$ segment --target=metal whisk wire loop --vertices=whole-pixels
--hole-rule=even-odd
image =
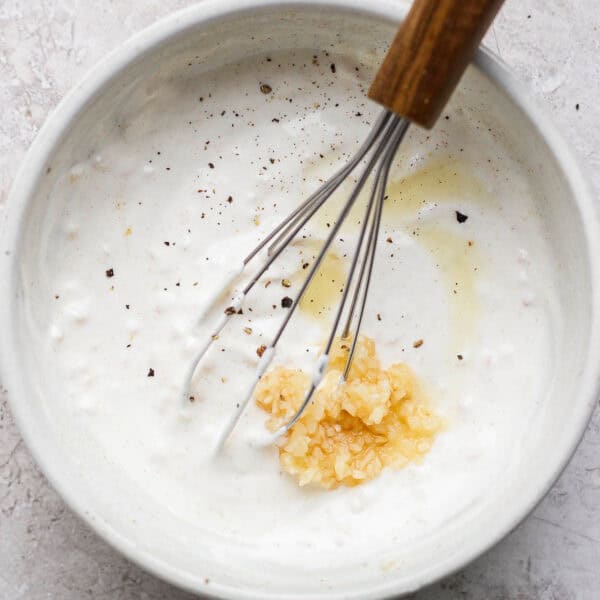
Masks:
[[[291,419],[275,433],[274,438],[284,434],[298,421],[311,400],[324,375],[336,334],[351,341],[341,381],[345,380],[349,374],[364,314],[374,262],[388,176],[396,152],[409,127],[408,121],[386,110],[382,112],[368,137],[352,159],[270,232],[245,258],[240,269],[231,276],[215,298],[219,296],[266,247],[267,251],[262,263],[251,276],[241,291],[223,313],[212,333],[190,366],[184,386],[184,397],[188,398],[193,376],[198,365],[231,317],[241,306],[245,298],[258,281],[341,184],[363,160],[367,160],[350,194],[330,230],[299,291],[272,340],[260,359],[253,382],[245,397],[237,406],[221,436],[217,447],[221,447],[232,432],[253,394],[257,383],[273,360],[276,348],[297,307],[317,273],[327,253],[369,178],[374,176],[350,267],[331,330],[324,349],[317,361],[310,385],[300,406]],[[343,316],[345,325],[339,333]]]

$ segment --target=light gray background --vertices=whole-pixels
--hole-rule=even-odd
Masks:
[[[193,600],[191,596],[151,577],[113,551],[72,514],[38,471],[20,437],[7,406],[6,391],[0,388],[0,600],[80,600],[86,598],[121,600]],[[0,0],[0,215],[1,219],[12,178],[36,132],[63,95],[87,70],[124,39],[172,11],[191,4],[183,0]],[[600,599],[600,412],[598,408],[570,466],[535,512],[503,542],[462,572],[414,596],[417,600],[448,599],[558,599]],[[508,0],[486,40],[488,45],[503,58],[549,110],[589,170],[596,195],[600,188],[600,8],[597,0]]]

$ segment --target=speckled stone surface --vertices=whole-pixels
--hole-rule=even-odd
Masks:
[[[7,391],[0,387],[0,600],[79,600],[85,598],[120,600],[193,600],[191,596],[148,575],[112,550],[71,513],[35,466],[17,431],[7,404]],[[0,220],[12,179],[39,127],[63,95],[87,70],[124,39],[168,13],[191,3],[183,0],[0,0]],[[598,408],[569,467],[536,511],[501,543],[463,571],[413,596],[416,600],[477,599],[563,600],[600,598],[600,412]],[[595,0],[508,0],[486,41],[546,105],[589,170],[596,196],[600,190],[600,4]]]

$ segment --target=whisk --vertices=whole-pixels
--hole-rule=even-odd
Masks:
[[[237,407],[220,437],[218,448],[227,440],[252,396],[256,385],[271,363],[277,346],[298,305],[316,274],[331,245],[368,179],[372,176],[371,187],[346,280],[326,344],[316,363],[309,386],[298,409],[288,422],[274,433],[272,439],[284,434],[298,421],[324,376],[332,346],[337,335],[349,340],[349,349],[341,379],[345,382],[350,370],[363,318],[374,261],[389,171],[395,155],[411,123],[427,128],[433,127],[482,38],[502,4],[502,0],[415,0],[390,47],[369,90],[369,97],[385,107],[367,138],[356,154],[346,164],[268,234],[248,256],[208,303],[209,308],[245,269],[261,255],[263,259],[240,292],[228,305],[189,369],[184,388],[187,399],[193,376],[200,362],[232,316],[239,311],[245,298],[259,280],[346,178],[363,162],[363,168],[297,294],[270,343],[260,358],[252,386]]]

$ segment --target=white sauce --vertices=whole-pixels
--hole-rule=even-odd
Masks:
[[[455,102],[432,134],[412,130],[400,153],[391,181],[410,177],[412,201],[393,182],[386,210],[363,332],[375,338],[382,362],[406,361],[420,374],[447,426],[423,464],[385,473],[363,487],[336,490],[302,489],[279,469],[276,448],[257,445],[266,415],[249,405],[221,457],[211,458],[211,448],[248,388],[257,364],[256,348],[268,342],[285,312],[280,300],[297,292],[301,279],[292,275],[314,256],[307,242],[292,249],[269,271],[215,344],[193,387],[194,403],[180,399],[186,371],[220,314],[198,327],[197,322],[208,300],[260,238],[350,156],[364,138],[379,109],[362,98],[368,77],[343,58],[319,56],[319,65],[312,64],[312,53],[265,57],[149,92],[142,107],[127,111],[90,157],[83,156],[57,184],[40,298],[49,318],[34,324],[43,358],[40,365],[61,392],[48,399],[48,411],[55,414],[66,443],[81,444],[100,461],[110,462],[131,481],[131,492],[146,495],[208,537],[228,538],[256,558],[289,565],[305,566],[318,546],[320,564],[334,566],[384,557],[384,549],[425,539],[458,514],[477,505],[517,459],[518,448],[541,402],[548,368],[554,288],[547,251],[525,167],[512,160],[502,141]],[[275,361],[313,368],[332,312],[318,318],[299,310],[280,344]],[[334,247],[346,266],[356,238],[361,207]],[[324,239],[332,214],[318,216],[308,235],[315,240]],[[273,93],[261,94],[259,82],[269,83]],[[280,279],[290,277],[293,286],[284,289]],[[459,224],[455,209],[469,217]]]

